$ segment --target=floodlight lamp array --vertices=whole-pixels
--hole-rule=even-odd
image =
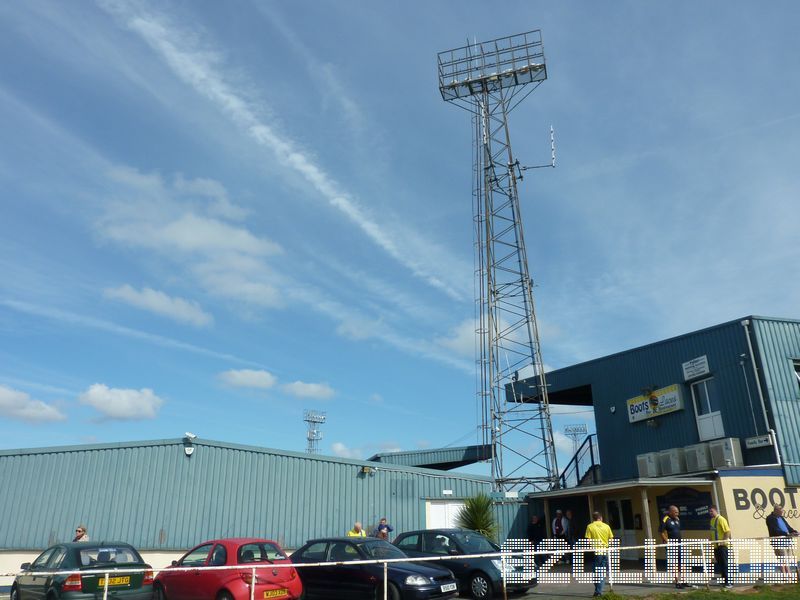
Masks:
[[[473,44],[439,53],[438,60],[439,89],[444,100],[450,101],[545,80],[547,76],[540,29],[524,33]]]

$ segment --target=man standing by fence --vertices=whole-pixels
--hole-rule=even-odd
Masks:
[[[715,542],[713,549],[717,570],[723,577],[724,586],[729,589],[733,587],[730,583],[728,577],[728,546],[726,540],[731,538],[731,531],[728,523],[725,517],[718,513],[718,508],[713,504],[709,509],[711,535],[711,539]]]
[[[591,540],[595,550],[594,569],[595,577],[599,577],[595,584],[594,597],[602,596],[604,583],[605,576],[608,570],[608,559],[607,555],[609,542],[613,537],[613,533],[610,527],[604,523],[600,512],[594,512],[592,516],[594,521],[586,527],[585,537]]]

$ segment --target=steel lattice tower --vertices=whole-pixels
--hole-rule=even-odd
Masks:
[[[481,407],[483,443],[491,446],[492,475],[497,491],[552,489],[557,486],[558,474],[548,398],[520,211],[518,185],[524,170],[513,156],[507,115],[547,78],[541,35],[539,30],[441,52],[438,56],[439,89],[444,100],[466,109],[472,114],[474,151],[473,166],[473,200],[475,255],[477,364],[480,377],[479,402]],[[513,385],[524,368],[527,375],[538,375],[538,402],[522,403]]]

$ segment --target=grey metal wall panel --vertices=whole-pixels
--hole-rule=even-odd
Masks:
[[[384,515],[399,530],[425,527],[425,498],[443,498],[442,489],[453,490],[453,497],[466,497],[492,490],[488,478],[251,447],[197,440],[193,456],[187,457],[181,440],[165,440],[157,442],[102,445],[0,452],[0,478],[5,488],[0,497],[0,547],[10,549],[39,549],[51,543],[70,539],[76,523],[85,522],[93,539],[124,539],[143,549],[183,549],[211,537],[254,535],[275,538],[288,548],[298,547],[309,537],[344,534],[356,519],[371,527]],[[372,475],[361,473],[363,465],[376,469]]]
[[[800,385],[794,372],[793,361],[800,360],[800,322],[756,317],[752,319],[763,377],[762,383],[775,427],[785,467],[786,480],[789,485],[800,485]]]

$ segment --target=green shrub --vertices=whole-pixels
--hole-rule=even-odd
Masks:
[[[457,526],[478,532],[495,541],[498,531],[498,526],[494,516],[492,499],[487,494],[478,494],[477,496],[467,499],[464,506],[459,513],[456,519]]]

